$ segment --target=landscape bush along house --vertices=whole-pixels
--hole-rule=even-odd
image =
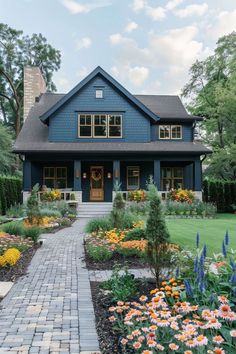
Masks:
[[[47,93],[38,68],[26,67],[24,77],[25,99],[24,112],[25,122],[15,144],[14,151],[24,159],[23,187],[25,198],[35,184],[61,190],[63,198],[71,200],[71,193],[78,202],[111,202],[113,198],[113,187],[115,182],[120,183],[125,196],[132,190],[145,189],[148,177],[152,175],[156,185],[163,196],[172,188],[192,189],[201,199],[202,183],[201,156],[207,155],[211,151],[194,140],[195,125],[203,118],[187,114],[178,96],[146,95],[132,95],[113,78],[99,66],[67,94]]]

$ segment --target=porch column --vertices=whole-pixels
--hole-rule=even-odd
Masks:
[[[161,173],[160,160],[154,160],[154,174],[153,179],[154,177],[154,182],[159,192],[161,189]]]
[[[120,160],[113,160],[113,188],[116,183],[120,183]]]
[[[32,166],[31,161],[27,160],[25,160],[23,166],[23,190],[26,191],[31,191],[32,187]]]
[[[202,189],[202,175],[201,164],[200,160],[195,160],[194,163],[194,190],[197,191],[201,191]]]
[[[74,160],[74,191],[79,191],[83,190],[81,188],[81,160]]]

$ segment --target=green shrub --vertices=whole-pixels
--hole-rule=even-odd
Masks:
[[[21,203],[22,195],[22,181],[20,178],[9,176],[0,176],[0,198],[1,210],[0,210],[3,215],[5,215],[7,209],[16,204]]]
[[[58,210],[53,209],[44,207],[45,208],[40,208],[40,213],[41,217],[53,217],[58,218],[62,217],[61,212]]]
[[[130,202],[127,208],[128,211],[135,214],[146,215],[148,213],[149,207],[149,203],[147,202],[138,202],[140,203],[134,202]]]
[[[138,258],[144,257],[145,254],[139,250],[134,248],[117,248],[117,253],[118,253],[123,256],[128,257],[140,257]]]
[[[85,229],[87,233],[98,232],[96,231],[102,230],[106,231],[112,229],[112,225],[111,221],[109,217],[104,217],[102,218],[95,218],[89,221]]]
[[[205,203],[198,200],[197,200],[191,204],[187,203],[181,203],[177,202],[169,201],[163,204],[163,208],[165,215],[169,215],[186,216],[186,217],[191,216],[212,217],[216,216],[216,207],[211,203]]]
[[[139,215],[127,212],[126,212],[121,220],[119,225],[118,226],[119,229],[128,229],[132,228],[134,223],[140,220],[140,216]]]
[[[112,294],[112,300],[115,301],[126,301],[133,297],[137,294],[137,283],[133,275],[129,273],[127,267],[125,267],[116,266],[113,270],[111,278],[107,281],[103,282],[101,286],[104,289],[110,290]]]
[[[39,202],[38,198],[39,184],[35,184],[33,188],[30,196],[27,201],[27,216],[30,224],[33,224],[33,220],[34,218],[38,219],[40,217],[40,213]]]
[[[62,218],[59,220],[58,219],[60,226],[66,227],[70,227],[72,225],[72,221],[68,218],[64,218],[66,217]]]
[[[41,233],[41,229],[39,227],[35,226],[31,227],[25,227],[23,231],[23,236],[26,238],[30,238],[36,243]]]
[[[87,247],[87,251],[90,258],[97,262],[101,262],[106,261],[111,259],[113,254],[110,250],[103,246],[97,246],[90,244],[88,244]]]
[[[11,206],[6,212],[6,216],[10,218],[18,218],[23,217],[27,214],[26,213],[24,206],[25,205],[18,204]]]
[[[24,235],[24,229],[23,225],[19,222],[13,222],[15,221],[8,223],[1,226],[2,231],[3,231],[11,235],[15,235],[22,236]]]
[[[138,240],[145,239],[146,236],[145,229],[139,228],[135,228],[131,230],[126,234],[125,239],[125,241],[134,240]]]

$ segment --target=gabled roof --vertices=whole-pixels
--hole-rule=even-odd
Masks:
[[[153,112],[158,115],[161,119],[176,120],[180,120],[184,121],[189,120],[202,120],[203,118],[201,117],[189,115],[184,106],[179,96],[175,95],[135,95],[135,97],[143,103],[147,107]]]
[[[42,115],[41,114],[40,119],[44,122],[46,122],[48,118],[60,108],[72,97],[76,94],[88,83],[95,77],[98,75],[103,77],[104,78],[110,83],[119,91],[124,95],[134,104],[147,115],[155,121],[159,120],[159,116],[152,111],[144,104],[133,95],[105,71],[99,66],[95,69],[84,79],[70,91],[64,96],[54,105],[47,111]]]

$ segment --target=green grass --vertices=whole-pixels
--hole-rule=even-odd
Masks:
[[[195,248],[195,238],[197,231],[199,231],[201,240],[200,244],[202,247],[205,243],[208,248],[209,255],[212,255],[214,253],[220,253],[221,251],[222,240],[223,240],[226,230],[228,228],[230,239],[230,248],[236,249],[236,215],[232,214],[217,214],[216,219],[167,219],[167,224],[171,237],[171,241],[176,243],[180,245],[181,247],[191,249]]]

